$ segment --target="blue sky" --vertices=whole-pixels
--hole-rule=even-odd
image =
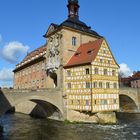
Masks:
[[[12,85],[12,79],[13,75],[11,70],[14,69],[16,64],[21,61],[28,51],[29,52],[39,47],[44,44],[46,40],[42,37],[47,30],[51,22],[59,24],[67,18],[67,9],[66,5],[68,0],[0,0],[0,86]],[[80,8],[80,19],[90,26],[101,35],[105,37],[119,65],[122,63],[126,64],[124,69],[127,69],[129,72],[135,70],[140,70],[140,54],[140,17],[140,1],[138,0],[79,0]]]

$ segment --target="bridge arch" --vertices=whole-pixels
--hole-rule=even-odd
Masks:
[[[136,99],[135,101],[135,97],[134,99],[133,96],[125,94],[121,94],[119,95],[120,107],[120,111],[123,112],[134,112],[138,111],[138,105]]]
[[[14,108],[15,106],[15,111],[18,112],[31,115],[32,116],[42,117],[55,119],[57,120],[61,120],[63,119],[62,115],[63,117],[63,112],[59,104],[55,103],[51,99],[45,98],[45,96],[36,95],[34,96],[27,96],[23,98],[21,98],[17,100],[13,103]]]

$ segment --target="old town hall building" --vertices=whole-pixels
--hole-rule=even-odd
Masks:
[[[118,94],[119,90],[118,83],[118,70],[119,66],[115,60],[107,42],[103,36],[101,36],[96,32],[79,19],[79,7],[78,0],[68,0],[68,17],[65,21],[58,25],[53,23],[50,25],[45,35],[44,36],[47,40],[45,45],[39,48],[28,54],[22,62],[17,65],[14,71],[14,89],[28,89],[49,88],[55,88],[62,91],[62,96],[64,97],[67,109],[82,111],[96,112],[105,111],[114,111],[119,109],[119,98]]]

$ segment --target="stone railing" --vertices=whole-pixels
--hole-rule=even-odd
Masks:
[[[5,93],[12,93],[10,94],[15,93],[34,93],[32,92],[39,93],[49,92],[53,92],[56,91],[54,92],[61,91],[61,89],[59,88],[46,88],[44,89],[1,89],[1,91],[3,91]]]

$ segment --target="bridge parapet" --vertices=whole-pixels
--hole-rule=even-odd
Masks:
[[[49,89],[2,89],[1,91],[4,93],[32,93],[33,92],[38,93],[51,92],[55,92],[53,93],[58,92],[63,91],[61,89],[57,88],[51,88],[53,89],[47,88]]]
[[[25,110],[25,105],[27,111],[28,109],[27,103],[29,103],[33,102],[43,106],[43,107],[47,105],[48,105],[49,108],[51,108],[50,104],[54,106],[59,109],[62,114],[63,114],[63,97],[62,93],[63,93],[61,89],[55,88],[57,89],[42,89],[32,90],[24,89],[20,90],[10,89],[2,89],[1,92],[1,97],[2,95],[5,99],[5,102],[3,104],[7,104],[9,105],[8,107],[4,109],[4,108],[5,105],[2,108],[4,113],[7,109],[8,109],[13,106],[14,107],[18,107],[18,109],[20,104],[20,111]],[[0,115],[3,114],[2,112]]]
[[[140,92],[140,89],[133,88],[127,87],[122,87],[124,88],[120,88],[120,92],[124,91],[125,92],[131,92],[129,93],[134,92],[136,92],[134,93],[139,92]]]

